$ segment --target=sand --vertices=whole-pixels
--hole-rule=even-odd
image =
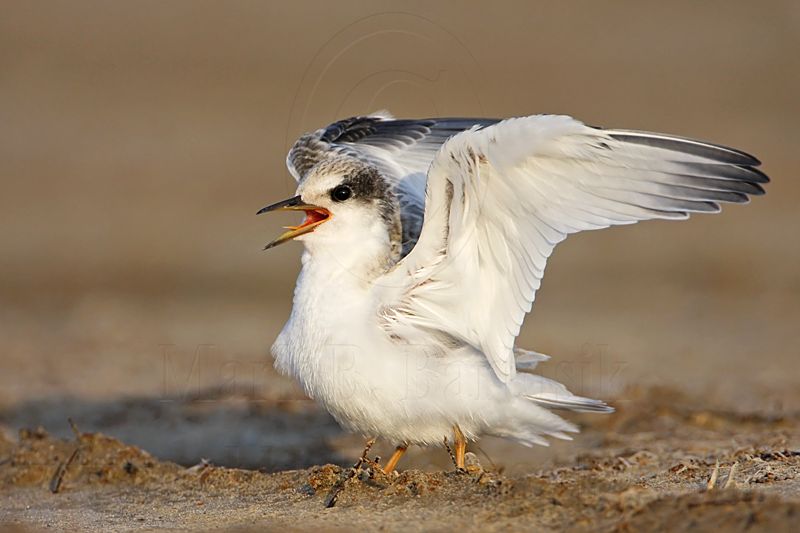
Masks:
[[[479,452],[470,456],[466,473],[450,468],[432,472],[409,469],[386,475],[372,463],[357,469],[330,464],[273,473],[217,466],[204,462],[188,467],[159,459],[140,449],[99,433],[77,433],[70,439],[55,438],[42,429],[21,431],[18,438],[3,441],[0,450],[0,521],[29,530],[47,529],[92,531],[320,529],[404,530],[424,527],[433,530],[503,530],[512,529],[619,531],[666,529],[677,530],[722,528],[732,531],[793,531],[800,513],[800,416],[748,415],[692,408],[690,399],[665,389],[634,392],[637,407],[627,407],[611,417],[580,417],[584,430],[579,448],[555,463],[526,473],[508,473]],[[333,507],[326,507],[335,491],[338,496]],[[313,450],[305,449],[308,461],[314,458]]]

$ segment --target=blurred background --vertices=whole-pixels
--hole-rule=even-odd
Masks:
[[[798,102],[800,91],[800,5],[796,2],[515,2],[459,4],[416,2],[193,2],[3,2],[0,6],[0,404],[0,423],[9,431],[41,424],[54,433],[68,435],[67,416],[83,430],[102,430],[165,458],[191,465],[203,456],[221,464],[273,469],[352,459],[361,441],[343,433],[288,380],[273,372],[269,348],[289,313],[301,247],[291,243],[264,254],[261,249],[289,219],[254,217],[257,208],[290,195],[294,186],[283,160],[296,136],[342,117],[386,108],[400,118],[451,115],[502,117],[540,113],[567,113],[590,124],[673,133],[740,148],[759,157],[773,180],[765,197],[684,223],[653,222],[574,236],[557,249],[518,344],[554,356],[542,372],[567,383],[575,392],[605,398],[624,408],[642,387],[667,387],[722,409],[779,413],[800,408],[800,294]],[[530,463],[554,460],[560,449],[530,452],[511,444],[486,441],[488,454]],[[446,465],[444,454],[413,452],[409,465]]]

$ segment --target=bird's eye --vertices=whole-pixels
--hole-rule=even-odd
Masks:
[[[342,202],[348,200],[352,195],[352,189],[345,185],[340,185],[331,190],[331,196],[334,201],[338,202]]]

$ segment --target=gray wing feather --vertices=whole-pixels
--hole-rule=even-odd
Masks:
[[[499,119],[465,118],[408,119],[396,120],[379,115],[353,117],[338,121],[326,127],[302,136],[294,145],[287,156],[287,165],[297,180],[301,181],[312,167],[331,154],[348,154],[377,164],[425,173],[438,148],[451,136],[477,125],[483,127],[499,122]],[[401,180],[404,176],[393,175],[394,180]]]

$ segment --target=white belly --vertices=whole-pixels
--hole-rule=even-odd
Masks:
[[[592,400],[573,396],[559,384],[528,374],[520,374],[508,383],[500,383],[484,354],[467,345],[462,346],[424,330],[410,332],[408,337],[417,339],[417,344],[390,337],[379,323],[379,303],[375,288],[349,270],[346,264],[330,260],[311,261],[307,252],[303,259],[304,266],[297,284],[291,317],[273,346],[276,368],[297,379],[307,394],[319,402],[346,428],[369,437],[382,437],[396,444],[438,444],[452,436],[454,424],[471,440],[485,433],[515,439],[526,445],[547,443],[541,435],[567,438],[564,432],[578,431],[576,427],[530,400],[544,391],[546,401],[553,405],[563,398],[566,406],[595,406]]]
[[[294,321],[290,319],[273,348],[278,368],[296,378],[307,394],[322,404],[343,427],[370,437],[382,437],[396,443],[423,444],[438,444],[452,435],[453,425],[457,423],[467,437],[476,437],[487,429],[490,423],[486,406],[496,404],[499,396],[508,396],[508,389],[497,381],[484,356],[469,348],[461,348],[444,356],[427,354],[424,347],[412,347],[393,342],[377,328],[369,334],[359,327],[343,325],[339,332],[359,330],[358,344],[339,342],[291,342],[301,337],[309,338]]]

